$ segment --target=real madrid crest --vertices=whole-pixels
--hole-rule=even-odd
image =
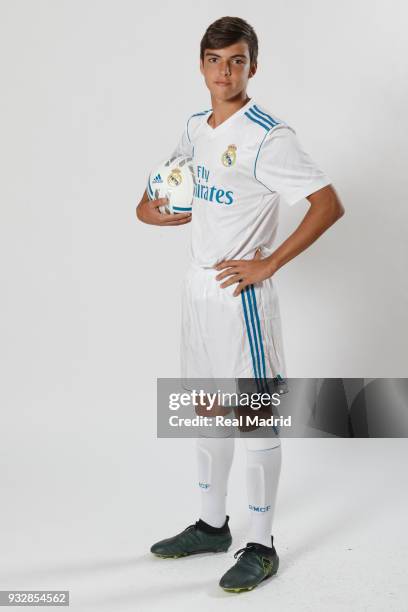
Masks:
[[[231,144],[233,145],[228,145],[228,147],[226,151],[222,154],[221,160],[224,166],[229,167],[233,165],[235,163],[236,159],[236,152],[237,148],[236,145]]]
[[[167,184],[168,182],[169,186],[176,187],[180,185],[183,179],[182,178],[182,174],[181,169],[177,167],[172,170],[172,172],[168,175],[167,180]]]

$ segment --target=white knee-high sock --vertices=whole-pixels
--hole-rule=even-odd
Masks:
[[[225,438],[206,438],[202,437],[197,439],[198,484],[201,490],[201,511],[200,518],[213,527],[220,527],[224,525],[226,518],[226,500],[229,474],[233,458],[235,440],[233,437]]]
[[[247,542],[256,542],[271,547],[271,531],[276,501],[281,465],[281,448],[279,440],[265,439],[265,448],[254,449],[247,445],[247,487],[250,518],[250,527]]]

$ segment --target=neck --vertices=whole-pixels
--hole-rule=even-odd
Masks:
[[[250,99],[246,92],[244,92],[229,100],[220,100],[211,95],[212,113],[208,121],[209,124],[214,128],[222,123],[246,104]]]

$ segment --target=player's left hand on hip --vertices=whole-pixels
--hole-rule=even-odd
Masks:
[[[238,284],[232,296],[238,296],[245,287],[253,283],[259,282],[271,276],[270,267],[266,259],[262,259],[260,250],[258,248],[252,260],[225,260],[214,266],[215,270],[225,270],[216,276],[216,280],[228,279],[219,287],[224,288],[237,282]]]

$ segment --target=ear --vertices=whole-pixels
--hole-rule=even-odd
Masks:
[[[252,78],[255,74],[257,70],[257,63],[255,63],[251,65],[249,73],[248,78]]]
[[[201,74],[204,74],[203,67],[203,62],[201,58],[200,59],[200,70]]]

